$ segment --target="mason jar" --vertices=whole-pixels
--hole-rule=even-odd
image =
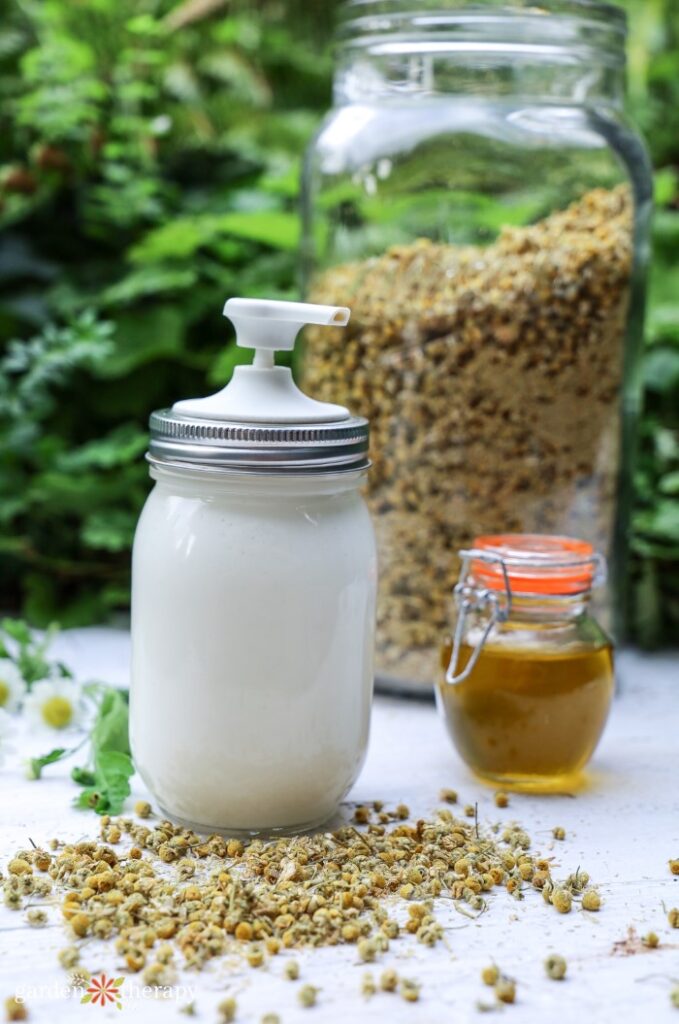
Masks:
[[[403,0],[349,0],[341,11],[334,105],[307,154],[304,183],[306,282],[310,299],[352,304],[352,320],[341,348],[309,331],[304,379],[319,397],[347,403],[371,421],[374,465],[367,493],[377,532],[380,563],[377,645],[378,683],[429,688],[436,677],[440,642],[446,627],[449,595],[459,570],[458,549],[468,547],[474,534],[504,530],[581,536],[610,558],[611,582],[599,614],[609,624],[613,594],[623,606],[625,545],[629,507],[629,461],[639,400],[638,362],[652,182],[646,150],[624,110],[626,16],[615,6],[579,0],[495,0],[414,5]]]
[[[317,308],[294,303],[230,300],[225,310],[238,327],[238,343],[257,349],[253,365],[238,367],[230,384],[216,396],[181,402],[151,415],[150,472],[155,483],[142,512],[134,540],[132,576],[132,666],[130,728],[134,763],[161,810],[172,819],[201,830],[237,833],[305,830],[330,818],[361,768],[367,746],[372,695],[376,568],[375,540],[363,494],[368,468],[368,424],[341,408],[313,401],[295,388],[289,368],[273,366],[273,349],[292,348],[299,318],[318,317]],[[322,323],[344,323],[349,312],[330,310],[320,314]]]
[[[461,572],[455,591],[454,617],[449,637],[443,643],[436,691],[437,705],[460,757],[478,775],[495,784],[533,790],[578,788],[580,773],[592,757],[607,720],[614,690],[613,644],[592,610],[592,594],[605,580],[606,562],[587,542],[569,537],[506,534],[476,537],[471,548],[460,552]]]

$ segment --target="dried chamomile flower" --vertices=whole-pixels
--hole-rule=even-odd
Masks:
[[[392,968],[388,968],[383,971],[380,977],[380,988],[386,992],[394,992],[398,985],[398,973]]]
[[[5,1012],[7,1021],[12,1022],[24,1021],[28,1019],[28,1010],[24,1001],[15,996],[11,996],[5,1000]]]
[[[75,946],[69,946],[59,951],[58,956],[58,960],[60,964],[64,969],[69,970],[76,966],[80,960],[80,950]]]
[[[455,804],[458,799],[458,794],[454,789],[444,788],[440,791],[439,796],[440,800],[450,804]]]
[[[378,951],[376,943],[373,939],[368,938],[362,940],[358,943],[357,950],[360,959],[365,962],[371,962],[375,960]]]
[[[578,892],[582,892],[587,886],[590,879],[588,873],[578,868],[576,872],[568,876],[565,885],[573,891]]]
[[[669,924],[673,928],[679,928],[679,908],[671,908],[667,915]]]
[[[548,977],[554,980],[563,980],[567,972],[567,961],[561,956],[556,954],[552,954],[544,961],[545,970]]]
[[[419,1000],[421,988],[420,984],[416,981],[411,979],[402,978],[400,982],[399,991],[400,996],[406,1001],[411,1002],[415,1002]]]
[[[559,840],[565,840],[566,836],[566,832],[564,828],[560,826],[557,826],[553,828],[552,834],[554,839]]]
[[[565,914],[570,912],[572,905],[572,897],[570,892],[564,888],[556,888],[551,894],[551,903],[559,913]]]
[[[221,1021],[225,1022],[225,1024],[231,1024],[235,1019],[237,1011],[237,1000],[233,997],[228,997],[218,1004],[217,1010],[220,1016]]]
[[[500,973],[499,968],[494,963],[482,969],[481,976],[483,983],[489,986],[494,986],[498,981],[500,977]]]
[[[679,986],[672,989],[670,995],[670,999],[671,1003],[674,1007],[679,1009]]]
[[[354,821],[359,824],[366,824],[370,821],[371,813],[370,808],[364,805],[360,805],[355,808],[354,816]]]
[[[642,944],[648,948],[658,948],[660,939],[656,933],[651,931],[645,935],[642,939]]]
[[[396,939],[400,933],[400,927],[397,921],[392,919],[388,919],[383,921],[380,927],[381,932],[389,939]]]
[[[306,984],[301,987],[298,993],[298,1000],[303,1007],[308,1008],[313,1007],[316,1003],[318,989],[312,985]]]
[[[670,872],[674,875],[679,875],[679,859],[669,859],[669,866]]]
[[[251,967],[258,967],[262,965],[264,961],[264,950],[260,944],[253,944],[248,949],[246,953],[246,959]]]
[[[584,910],[594,912],[599,910],[601,906],[601,898],[597,890],[593,889],[588,889],[583,893],[582,898],[581,905]]]
[[[407,805],[403,804],[398,804],[395,809],[395,815],[397,819],[403,820],[407,820],[410,816],[410,810]]]
[[[509,804],[509,795],[505,792],[499,791],[494,794],[494,801],[495,805],[499,808],[506,808]]]
[[[284,974],[286,978],[293,981],[298,979],[300,971],[298,962],[295,960],[287,960],[284,966]]]
[[[151,804],[147,801],[137,801],[134,806],[134,813],[139,817],[143,819],[150,817],[152,810]]]
[[[143,978],[144,984],[150,987],[164,987],[170,984],[174,976],[174,972],[167,965],[160,962],[155,962],[146,967],[143,973]]]
[[[10,874],[17,875],[32,873],[32,868],[30,863],[25,859],[20,857],[16,857],[10,861],[8,865],[8,871]]]
[[[465,816],[472,818],[476,817],[477,811],[476,806],[471,804],[467,804],[464,808],[464,812]]]
[[[26,918],[29,924],[33,927],[42,927],[48,922],[48,915],[43,909],[34,907],[27,911]]]
[[[22,908],[23,904],[23,900],[21,894],[16,890],[7,885],[5,885],[3,889],[5,906],[9,909],[14,910],[18,910]]]
[[[278,1014],[272,1012],[264,1014],[261,1020],[261,1024],[280,1024],[280,1018]]]
[[[495,997],[500,1002],[510,1004],[515,1003],[516,993],[516,984],[514,980],[506,978],[499,979],[494,988]]]
[[[377,988],[374,977],[371,972],[365,972],[361,982],[361,993],[367,997],[371,997],[376,994]]]

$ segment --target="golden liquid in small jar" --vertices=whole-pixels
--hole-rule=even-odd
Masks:
[[[609,642],[596,647],[585,645],[551,651],[537,648],[486,644],[469,677],[457,685],[444,682],[452,647],[449,642],[443,645],[441,659],[443,672],[437,687],[437,702],[446,722],[449,733],[462,758],[478,775],[505,785],[528,789],[555,788],[560,782],[567,783],[583,769],[593,754],[606,722],[614,690],[613,651]],[[472,647],[462,644],[458,672],[467,664],[472,654]]]

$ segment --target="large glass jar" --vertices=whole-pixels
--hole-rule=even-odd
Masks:
[[[428,9],[402,0],[350,0],[343,9],[334,103],[309,152],[305,176],[307,292],[313,301],[351,304],[352,319],[342,347],[310,334],[304,380],[321,399],[340,400],[371,419],[374,449],[369,495],[380,552],[377,657],[378,681],[430,684],[436,677],[440,638],[445,631],[450,592],[460,568],[456,555],[477,534],[503,531],[569,534],[585,538],[612,560],[612,590],[620,599],[628,502],[626,484],[620,491],[621,461],[631,448],[638,397],[637,361],[652,184],[645,147],[624,114],[625,17],[617,7],[578,0],[439,1]]]

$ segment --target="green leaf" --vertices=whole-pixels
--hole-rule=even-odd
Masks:
[[[645,384],[650,390],[665,394],[679,386],[679,348],[668,348],[663,346],[652,349],[647,355],[644,361],[643,370]]]
[[[59,454],[54,462],[58,469],[71,473],[89,469],[110,469],[135,460],[144,452],[148,442],[148,435],[135,424],[129,423],[120,425],[104,436],[96,438],[74,449]]]
[[[134,767],[130,755],[114,750],[102,750],[95,754],[94,782],[83,790],[74,801],[75,806],[84,809],[93,809],[100,814],[118,814],[122,811],[125,800],[131,790],[129,779],[134,773]]]
[[[147,309],[141,317],[137,311],[117,313],[115,317],[116,327],[116,342],[114,351],[105,362],[97,367],[97,374],[103,378],[116,378],[124,376],[146,363],[162,358],[176,357],[182,353],[186,326],[181,310],[174,306],[164,304]]]
[[[641,511],[634,516],[633,522],[635,531],[641,534],[654,538],[674,543],[679,543],[679,503],[668,499],[661,499],[655,508]]]
[[[29,759],[27,766],[27,774],[29,779],[34,780],[40,779],[42,771],[46,766],[57,762],[67,755],[72,753],[72,749],[62,748],[55,748],[47,754],[40,757]]]
[[[130,755],[128,725],[129,714],[127,701],[121,691],[111,687],[106,689],[99,708],[92,734],[92,741],[96,756],[101,751],[115,751]]]
[[[663,494],[670,495],[679,495],[679,470],[677,470],[664,475],[659,482],[659,489]]]
[[[91,787],[95,785],[95,774],[90,770],[79,767],[74,767],[71,772],[71,777],[73,781],[82,786]]]
[[[189,218],[179,218],[148,233],[141,242],[132,249],[130,257],[134,263],[153,263],[173,259],[186,259],[196,253],[198,249],[210,246],[225,235],[283,250],[294,251],[299,243],[299,218],[295,214],[273,210],[254,210],[250,211],[237,211],[220,215],[206,214]]]
[[[131,546],[138,517],[136,511],[131,511],[113,508],[108,510],[94,512],[83,521],[81,532],[82,542],[92,549],[113,552],[127,551]]]
[[[197,284],[197,275],[195,270],[165,266],[150,265],[137,268],[121,280],[107,288],[101,296],[102,306],[130,304],[144,297],[156,297],[164,293],[185,291]]]

